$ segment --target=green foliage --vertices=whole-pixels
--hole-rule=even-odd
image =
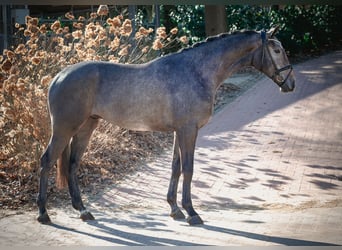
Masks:
[[[340,6],[330,6],[326,5],[324,6],[312,6],[309,8],[294,6],[288,6],[277,13],[278,23],[280,23],[282,30],[279,35],[279,38],[288,49],[293,53],[305,52],[305,53],[324,48],[327,46],[340,46],[341,44],[342,35],[339,26],[341,23],[341,18],[338,12],[342,10]]]
[[[338,26],[341,24],[341,16],[338,14],[341,10],[341,6],[315,5],[309,7],[289,5],[282,9],[268,7],[252,6],[228,6],[227,10],[228,30],[253,29],[259,30],[264,28],[268,28],[273,26],[279,24],[281,28],[278,37],[282,42],[285,48],[292,53],[306,53],[321,49],[330,45],[341,43],[341,33]]]
[[[279,24],[281,28],[277,36],[282,42],[284,46],[291,54],[304,53],[308,53],[328,47],[340,47],[342,39],[341,25],[342,23],[342,6],[322,5],[300,6],[291,5],[280,8],[277,6],[267,6],[235,5],[230,5],[226,7],[227,15],[227,30],[232,31],[244,29],[255,30],[268,29],[273,26]],[[205,35],[204,5],[196,5],[194,6],[182,5],[172,7],[168,14],[172,24],[189,37],[190,44],[204,39]]]
[[[204,9],[204,5],[178,5],[176,6],[172,6],[168,13],[163,13],[167,10],[165,10],[162,5],[161,11],[165,17],[170,19],[167,21],[171,22],[172,26],[178,27],[180,34],[185,35],[189,38],[189,43],[192,44],[199,41],[203,40],[205,37],[205,30]],[[164,24],[166,20],[162,18],[161,23]]]

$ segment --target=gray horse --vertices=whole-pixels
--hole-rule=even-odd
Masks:
[[[87,211],[82,202],[76,174],[81,159],[93,131],[97,125],[100,118],[124,128],[142,131],[175,131],[172,173],[167,196],[167,200],[171,208],[171,216],[175,219],[185,219],[184,215],[177,204],[177,188],[180,174],[183,173],[182,206],[188,214],[187,220],[190,225],[203,224],[202,220],[193,208],[190,189],[193,173],[194,151],[198,130],[207,123],[213,112],[213,105],[216,91],[222,82],[234,72],[245,66],[253,66],[271,78],[280,88],[282,92],[290,92],[294,90],[295,80],[293,71],[282,45],[274,36],[276,29],[272,29],[268,32],[246,31],[210,37],[205,42],[199,43],[188,49],[139,65],[128,65],[105,62],[84,62],[65,68],[53,79],[49,89],[48,102],[52,127],[52,134],[48,145],[41,159],[39,191],[37,202],[39,209],[38,222],[49,223],[50,219],[46,211],[48,173],[57,161],[57,179],[60,186],[68,185],[73,207],[80,211],[82,220],[93,220],[91,213]]]

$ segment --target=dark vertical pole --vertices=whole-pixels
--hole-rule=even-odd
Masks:
[[[226,9],[224,5],[206,5],[205,8],[205,22],[206,36],[210,36],[220,34],[220,33],[227,32],[227,22]]]
[[[155,19],[155,28],[160,27],[160,9],[158,4],[156,4],[155,6],[154,4]]]

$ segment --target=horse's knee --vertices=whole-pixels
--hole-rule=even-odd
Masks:
[[[174,205],[176,202],[175,198],[173,193],[168,192],[167,197],[167,201],[170,205]]]

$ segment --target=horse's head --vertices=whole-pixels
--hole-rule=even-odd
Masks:
[[[282,46],[280,42],[274,36],[278,29],[278,27],[276,27],[267,32],[261,31],[262,46],[255,52],[253,63],[255,67],[261,71],[273,80],[280,88],[282,92],[290,92],[294,90],[295,86],[295,79],[293,71],[292,66],[289,62],[286,52]]]

